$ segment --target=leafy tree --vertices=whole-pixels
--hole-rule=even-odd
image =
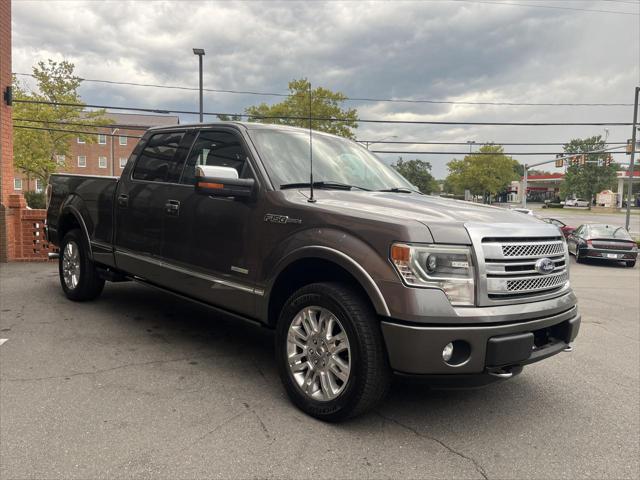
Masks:
[[[310,127],[308,118],[310,114],[309,95],[310,82],[306,79],[292,80],[288,86],[291,93],[284,101],[271,105],[265,103],[247,108],[245,112],[250,116],[250,121],[296,126],[306,128]],[[357,109],[343,109],[340,104],[348,98],[342,93],[336,92],[320,87],[311,90],[311,116],[317,118],[311,121],[311,127],[314,129],[342,136],[351,139],[355,138],[353,130],[357,128]],[[326,120],[330,118],[339,120]]]
[[[38,104],[15,102],[13,106],[13,117],[16,121],[16,126],[36,127],[44,130],[13,128],[14,165],[29,178],[36,178],[47,184],[49,176],[61,166],[56,160],[57,155],[69,156],[70,139],[80,137],[87,143],[96,142],[96,134],[66,133],[70,131],[96,132],[96,127],[108,124],[108,119],[104,117],[104,110],[86,112],[77,107],[48,104]],[[37,91],[29,91],[14,78],[14,100],[25,100],[60,103],[82,104],[78,91],[82,79],[74,75],[74,65],[68,61],[56,62],[49,59],[46,63],[42,61],[32,68],[37,85]],[[65,125],[65,123],[82,123],[90,126]]]
[[[504,190],[510,182],[519,178],[517,171],[518,162],[505,154],[502,145],[482,145],[477,153],[467,155],[461,160],[455,159],[447,164],[450,173],[445,182],[445,186],[454,193],[461,194],[467,189],[474,195],[483,195],[486,201],[491,202],[491,197]]]
[[[584,165],[573,165],[569,166],[560,189],[561,198],[566,198],[572,194],[592,201],[596,193],[606,189],[612,189],[616,182],[616,175],[617,165],[605,166],[606,152],[586,154],[586,161]],[[606,149],[606,144],[600,135],[582,139],[573,139],[563,147],[566,154],[580,154]]]
[[[423,193],[429,194],[439,190],[439,186],[437,182],[431,174],[431,166],[429,162],[417,159],[405,161],[400,156],[398,160],[392,167],[395,169],[405,178],[419,189]]]

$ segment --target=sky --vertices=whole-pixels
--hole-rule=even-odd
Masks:
[[[352,98],[391,99],[395,102],[348,100],[343,106],[357,108],[360,119],[479,122],[632,122],[634,87],[640,84],[640,0],[458,0],[353,2],[325,1],[212,2],[196,1],[12,1],[13,71],[28,74],[36,62],[50,58],[74,62],[79,77],[113,81],[198,87],[198,62],[191,48],[204,48],[204,87],[209,89],[286,93],[289,80],[306,77],[315,85],[339,91]],[[447,176],[446,163],[483,143],[558,143],[594,135],[607,135],[603,126],[541,126],[420,125],[361,123],[355,135],[361,140],[461,142],[465,145],[413,145],[371,144],[370,150],[403,150],[403,154],[377,154],[387,162],[417,158],[431,162],[436,179]],[[90,104],[197,111],[197,91],[84,82],[79,90],[84,101]],[[205,92],[204,111],[242,113],[247,106],[282,101],[281,97],[258,95]],[[422,100],[455,102],[562,103],[617,103],[621,106],[520,106],[401,102],[397,100]],[[551,159],[554,155],[523,156],[517,152],[553,153],[561,151],[561,146],[504,146],[520,162],[529,164]],[[623,142],[631,136],[631,127],[608,127],[608,141]],[[418,151],[459,152],[455,154],[414,154]],[[197,121],[197,116],[182,115],[181,123]],[[629,161],[624,154],[613,157],[619,162]],[[553,165],[542,167],[554,171]]]

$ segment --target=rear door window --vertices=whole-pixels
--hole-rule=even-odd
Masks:
[[[177,154],[184,132],[168,132],[153,135],[148,141],[138,158],[135,165],[132,176],[134,180],[139,180],[170,183],[178,183],[180,178],[183,157]]]

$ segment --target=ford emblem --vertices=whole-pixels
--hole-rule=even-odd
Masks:
[[[549,274],[553,272],[555,268],[555,264],[551,259],[547,258],[542,258],[537,260],[535,264],[535,269],[539,274],[545,275]]]

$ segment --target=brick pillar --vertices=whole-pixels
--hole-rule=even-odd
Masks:
[[[14,215],[19,215],[19,211],[15,208],[10,208],[10,203],[16,205],[16,200],[10,201],[10,196],[14,194],[13,184],[14,172],[13,166],[12,117],[11,109],[4,100],[4,93],[7,87],[12,84],[11,35],[11,0],[0,0],[0,262],[5,262],[17,257],[14,233],[12,226],[15,222]]]

